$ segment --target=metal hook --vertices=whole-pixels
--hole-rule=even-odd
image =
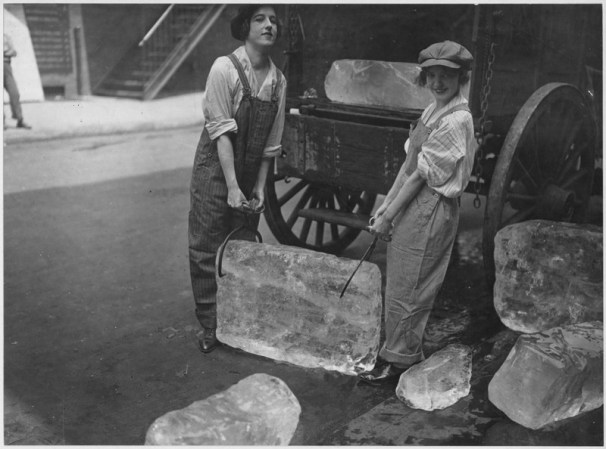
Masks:
[[[247,223],[239,226],[230,232],[220,246],[218,250],[217,269],[217,273],[219,277],[223,277],[222,266],[223,255],[227,244],[232,237],[238,232],[243,229],[247,229],[249,231],[254,233],[258,243],[263,243],[262,237],[260,233],[257,229],[253,229],[252,225],[250,223],[247,215]],[[262,213],[264,209],[263,205],[261,208],[251,213]]]

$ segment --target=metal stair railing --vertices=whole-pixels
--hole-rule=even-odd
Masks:
[[[150,74],[150,68],[148,60],[149,54],[156,50],[151,49],[156,48],[160,40],[160,35],[165,36],[167,35],[166,31],[156,32],[168,17],[175,4],[171,4],[163,13],[161,16],[147,32],[135,48],[130,48],[122,57],[117,64],[109,67],[93,89],[93,93],[101,90],[105,90],[104,87],[107,83],[114,80],[113,76],[126,66],[130,67],[134,65],[138,66],[136,79],[141,78],[142,87],[146,78],[148,78],[155,69],[151,67],[152,72]],[[156,63],[156,69],[160,64]],[[132,72],[132,67],[128,69]]]
[[[156,22],[139,43],[138,46],[140,47],[144,47],[145,43],[153,36],[156,31],[169,15],[175,5],[171,4],[164,12],[160,18]]]
[[[185,28],[182,15],[177,14],[174,5],[170,5],[161,17],[145,36],[139,44],[142,49],[143,55],[142,64],[146,65],[145,70],[152,75],[145,81],[143,91],[143,100],[149,100],[154,98],[191,52],[206,34],[219,17],[227,5],[208,5],[196,19],[189,29]],[[176,30],[182,30],[183,34],[179,35]]]

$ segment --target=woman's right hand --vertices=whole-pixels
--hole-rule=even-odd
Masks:
[[[244,205],[248,205],[248,201],[240,189],[238,185],[234,187],[229,189],[228,194],[227,202],[229,207],[234,208],[240,208]]]
[[[391,240],[391,236],[393,225],[391,221],[387,219],[385,215],[383,214],[375,219],[374,216],[371,220],[370,225],[367,229],[370,233],[377,236],[383,240],[387,242]]]
[[[374,221],[384,214],[389,205],[389,203],[388,201],[384,201],[375,212],[371,219],[371,221]]]

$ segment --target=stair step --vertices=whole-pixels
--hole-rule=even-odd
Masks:
[[[135,90],[140,90],[144,88],[144,83],[142,82],[132,80],[128,81],[116,80],[111,79],[103,82],[102,86],[109,89]]]
[[[139,79],[145,80],[151,77],[155,72],[155,70],[143,70],[143,68],[133,70],[129,72],[134,78]]]
[[[134,80],[142,82],[149,78],[154,72],[149,71],[133,70],[125,71],[127,70],[117,70],[116,72],[112,73],[113,74],[106,79],[117,81],[129,81]]]
[[[95,95],[104,96],[120,97],[135,98],[139,99],[143,98],[143,91],[129,91],[117,90],[100,88],[94,91]]]

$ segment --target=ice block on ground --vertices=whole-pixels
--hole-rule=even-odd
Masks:
[[[440,350],[424,361],[411,367],[401,375],[396,390],[396,396],[410,407],[429,411],[443,409],[452,405],[470,393],[470,383],[472,367],[472,353],[470,347],[459,344],[452,344]]]
[[[489,400],[513,421],[531,429],[538,429],[551,423],[575,416],[603,405],[603,322],[596,321],[554,328],[537,334],[524,334],[520,336],[504,363],[491,380],[488,389]]]
[[[333,370],[352,375],[373,368],[378,351],[381,323],[381,272],[375,264],[364,262],[354,277],[343,297],[340,297],[341,289],[357,265],[358,261],[296,247],[233,240],[227,245],[222,262],[223,277],[217,277],[218,289],[217,295],[218,339],[225,344],[259,355],[305,367]]]
[[[186,445],[288,445],[297,427],[301,410],[298,400],[283,381],[275,377],[262,373],[249,376],[225,391],[196,402],[180,410],[171,411],[155,420],[148,430],[145,445],[161,445],[165,446]]]
[[[543,220],[530,220],[505,227],[495,235],[495,253],[496,281],[494,287],[494,304],[501,321],[512,330],[527,333],[534,333],[560,326],[602,319],[603,315],[603,233],[601,227]]]

